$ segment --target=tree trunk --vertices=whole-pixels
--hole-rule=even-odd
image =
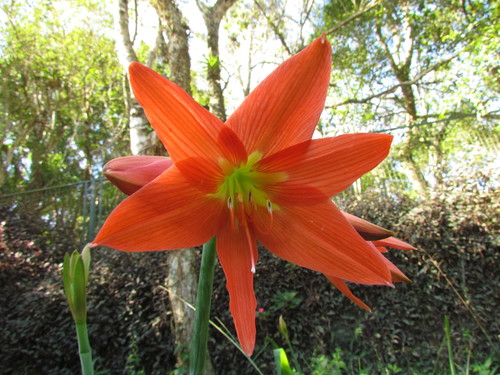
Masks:
[[[210,53],[207,69],[207,81],[208,79],[211,94],[210,97],[210,106],[211,112],[215,114],[218,118],[225,122],[226,120],[226,115],[223,91],[221,84],[221,68],[219,52],[219,29],[221,20],[229,8],[234,4],[236,0],[218,0],[214,6],[208,7],[199,0],[197,0],[198,7],[202,13],[207,30],[207,42]]]
[[[376,34],[384,49],[394,75],[401,86],[401,90],[403,95],[402,104],[408,115],[410,125],[416,123],[418,118],[415,96],[412,85],[406,83],[411,82],[410,74],[414,44],[413,46],[412,32],[409,20],[405,19],[403,30],[397,30],[397,27],[393,27],[393,34],[396,41],[392,41],[394,50],[392,52],[387,41],[384,37],[380,25],[376,26]],[[409,128],[402,149],[401,156],[408,169],[410,175],[410,179],[414,182],[418,191],[424,195],[429,194],[429,184],[422,172],[421,168],[417,164],[414,158],[412,145],[414,145],[420,137],[416,128]]]
[[[168,268],[166,272],[168,276],[166,282],[168,286],[170,303],[174,322],[174,333],[177,346],[177,367],[186,367],[185,359],[188,358],[188,351],[192,335],[192,328],[194,324],[194,312],[183,303],[183,299],[194,305],[197,283],[195,267],[196,255],[193,249],[170,252],[168,256]],[[190,62],[185,24],[180,25],[170,20],[169,24],[177,33],[170,31],[169,35],[168,56],[163,56],[169,61],[174,63],[171,67],[172,74],[170,78],[190,93]],[[143,109],[134,98],[133,92],[129,89],[129,116],[131,147],[132,155],[158,153],[155,140],[146,134],[150,126]],[[117,26],[120,32],[121,38],[116,44],[120,61],[126,72],[130,63],[138,60],[130,37],[129,28],[128,0],[118,0],[119,14],[117,21]],[[163,49],[159,48],[153,52],[158,55]],[[156,42],[162,42],[160,33]],[[184,34],[183,38],[178,34]],[[175,64],[180,64],[181,68]]]
[[[188,33],[189,29],[185,20],[180,10],[174,0],[149,0],[155,8],[159,16],[166,31],[168,40],[167,45],[168,60],[170,67],[170,74],[169,79],[177,84],[184,89],[187,93],[191,94],[191,80],[190,69],[191,65],[189,52],[188,37]]]
[[[196,262],[197,258],[194,248],[170,252],[168,260],[169,268],[166,282],[169,287],[169,296],[173,315],[175,336],[177,348],[176,356],[178,368],[187,367],[186,361],[189,356],[189,350],[193,334],[194,320],[194,312],[185,302],[195,305],[197,286]],[[188,40],[188,27],[180,10],[174,0],[150,0],[156,10],[167,33],[167,57],[170,67],[170,79],[191,95],[190,58]],[[210,358],[207,352],[205,374],[210,375],[214,373]]]
[[[148,130],[150,126],[143,109],[134,97],[132,90],[129,89],[127,93],[127,101],[129,113],[130,145],[132,155],[146,154],[151,145],[151,140],[148,136]],[[119,12],[116,21],[116,27],[122,37],[116,40],[116,48],[119,60],[124,70],[128,74],[128,66],[133,62],[138,60],[137,56],[134,49],[129,30],[128,0],[118,0],[118,8]]]

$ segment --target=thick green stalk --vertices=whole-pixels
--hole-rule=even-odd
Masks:
[[[82,375],[93,375],[94,373],[91,348],[89,341],[86,322],[81,323],[76,323],[77,337],[78,341],[80,358],[82,369]]]
[[[195,323],[190,354],[190,375],[204,375],[205,359],[207,351],[208,331],[211,303],[214,275],[214,271],[216,255],[216,242],[214,237],[203,246],[203,250],[198,285],[198,292],[196,302]]]

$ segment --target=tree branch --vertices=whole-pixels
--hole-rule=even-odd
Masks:
[[[344,20],[340,22],[324,33],[327,35],[329,35],[333,33],[342,28],[351,22],[360,17],[364,14],[372,9],[381,3],[381,0],[377,0],[372,3],[371,4],[359,9],[359,10],[354,13]]]
[[[431,72],[439,68],[455,58],[464,50],[462,50],[455,53],[449,57],[440,61],[424,70],[415,76],[411,81],[407,81],[399,83],[387,89],[380,92],[361,99],[349,99],[339,103],[330,106],[330,108],[336,108],[343,105],[350,104],[364,104],[374,99],[382,97],[395,91],[399,88],[403,86],[408,86],[413,85],[417,83],[425,76]]]
[[[211,93],[210,100],[210,110],[222,121],[226,121],[226,114],[223,90],[221,83],[221,69],[219,49],[219,30],[221,21],[224,16],[230,7],[234,4],[236,0],[218,0],[212,7],[208,6],[199,0],[196,0],[197,5],[202,13],[207,30],[207,44],[212,58],[216,58],[215,62],[207,64],[207,78],[210,88]]]
[[[289,55],[293,54],[291,49],[289,47],[286,42],[285,37],[278,27],[269,16],[262,5],[258,0],[254,0],[254,2],[263,15],[266,19],[269,25],[274,32]]]

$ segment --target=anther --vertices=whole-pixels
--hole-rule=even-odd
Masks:
[[[272,204],[270,200],[267,200],[267,208],[268,212],[272,215]]]
[[[245,232],[249,249],[250,250],[251,266],[251,272],[255,274],[256,269],[256,265],[254,253],[254,245],[255,245],[250,234],[249,228],[248,225],[245,225]]]
[[[250,207],[250,215],[252,215],[254,211],[254,209],[256,209],[255,203],[253,201],[252,192],[253,191],[249,190],[248,195],[248,203]]]

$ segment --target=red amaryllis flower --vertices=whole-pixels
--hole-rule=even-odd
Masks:
[[[151,156],[128,156],[114,159],[107,163],[104,167],[104,175],[123,192],[129,195],[140,189],[173,165],[172,161],[169,157]],[[414,250],[415,248],[409,244],[392,236],[393,232],[348,213],[342,212],[345,217],[363,239],[369,242],[382,252],[386,252],[386,247],[390,247],[403,250]],[[361,308],[371,311],[371,309],[351,292],[343,280],[327,274],[327,277],[334,285],[338,289]],[[410,280],[395,266],[387,260],[387,264],[390,270],[392,282],[409,282]]]
[[[282,258],[339,280],[367,284],[392,285],[393,277],[391,265],[376,247],[362,238],[330,199],[377,165],[387,156],[392,139],[390,135],[372,134],[354,134],[315,140],[311,138],[324,105],[330,76],[331,62],[331,46],[322,36],[301,52],[283,63],[252,92],[225,124],[200,106],[179,87],[148,68],[137,63],[130,65],[130,81],[136,97],[143,107],[152,125],[169,152],[173,165],[122,202],[107,219],[93,243],[125,251],[151,251],[183,248],[202,245],[215,235],[218,257],[226,277],[230,300],[230,307],[239,340],[244,351],[250,355],[255,345],[255,319],[256,301],[253,288],[253,279],[258,256],[257,241]]]

